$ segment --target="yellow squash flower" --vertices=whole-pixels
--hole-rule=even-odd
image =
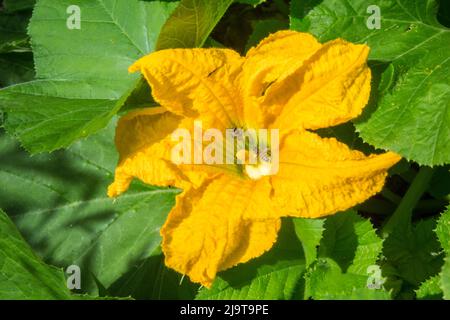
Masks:
[[[311,130],[338,125],[360,115],[369,98],[371,73],[367,65],[368,46],[349,43],[340,39],[321,44],[311,35],[292,31],[280,31],[268,37],[242,57],[234,51],[226,49],[173,49],[158,51],[142,58],[130,67],[130,72],[141,71],[151,87],[153,97],[162,107],[133,111],[120,119],[116,133],[116,143],[120,157],[113,182],[108,191],[109,197],[115,197],[127,190],[132,179],[137,178],[146,183],[159,186],[176,186],[182,190],[161,231],[166,265],[185,275],[195,282],[210,287],[217,273],[261,255],[274,245],[280,226],[280,218],[284,216],[318,218],[344,210],[364,201],[382,189],[389,168],[401,159],[392,152],[367,156],[360,152],[351,150],[344,144],[333,138],[322,138]],[[264,175],[259,167],[248,167],[243,170],[241,165],[174,164],[171,160],[171,151],[174,145],[170,135],[177,128],[193,129],[194,121],[202,120],[203,127],[220,129],[255,128],[279,129],[279,171],[274,175]]]

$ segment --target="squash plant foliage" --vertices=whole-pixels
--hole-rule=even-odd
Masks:
[[[225,0],[1,0],[0,13],[0,299],[440,299],[450,298],[450,2],[443,0]],[[286,136],[281,149],[291,147],[311,169],[300,174],[292,167],[289,172],[280,167],[280,175],[295,177],[283,185],[274,180],[253,190],[250,183],[266,176],[262,168],[242,168],[238,173],[252,178],[244,181],[183,171],[184,177],[164,184],[148,173],[162,165],[146,155],[169,129],[170,123],[186,122],[221,109],[213,102],[203,105],[211,92],[241,81],[231,96],[219,94],[223,107],[246,91],[244,112],[232,118],[234,124],[280,119],[281,127],[302,132]],[[247,202],[250,215],[226,220],[230,204]],[[190,55],[194,57],[190,65],[200,76],[196,81],[173,62]],[[302,92],[329,85],[329,90],[310,104]],[[214,190],[217,200],[200,196],[202,188]],[[156,110],[162,105],[172,122],[164,122]],[[353,78],[342,77],[339,71],[355,74]],[[348,169],[337,172],[332,169],[346,164]],[[343,103],[344,97],[353,94],[356,98]],[[180,231],[184,222],[192,233]],[[222,248],[218,237],[227,237]],[[202,207],[200,217],[193,207]]]

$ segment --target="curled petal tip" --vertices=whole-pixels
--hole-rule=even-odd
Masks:
[[[394,152],[390,151],[387,152],[381,155],[387,162],[390,162],[390,166],[392,166],[399,162],[402,158],[401,156]]]
[[[115,183],[114,183],[112,184],[108,187],[108,189],[107,194],[109,198],[116,198],[119,194],[118,189],[117,191],[117,187]]]
[[[116,198],[117,197],[128,189],[132,179],[132,177],[127,176],[123,176],[116,172],[116,177],[114,182],[113,183],[109,185],[107,193],[108,197],[112,198]]]
[[[134,73],[140,70],[140,66],[139,62],[137,62],[135,63],[128,68],[128,72],[130,73]]]

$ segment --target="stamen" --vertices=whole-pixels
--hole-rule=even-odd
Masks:
[[[240,139],[241,137],[242,139],[244,132],[243,134],[243,129],[239,128],[233,128],[232,136],[233,135],[235,137]]]
[[[235,153],[235,158],[237,161],[238,167],[242,168],[243,170],[250,179],[257,180],[264,176],[272,175],[271,151],[265,143],[258,148],[257,144],[250,143],[244,147],[241,144],[241,149]],[[240,128],[233,128],[232,133],[233,137],[240,139],[244,139],[244,130]]]
[[[270,162],[271,160],[270,150],[268,148],[264,148],[261,152],[260,150],[259,156],[260,160],[262,160],[264,162]]]
[[[241,164],[245,164],[247,163],[252,164],[256,164],[257,162],[257,154],[252,151],[248,151],[245,149],[240,149],[236,154],[236,159],[240,161]]]

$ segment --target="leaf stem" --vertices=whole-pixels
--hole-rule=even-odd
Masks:
[[[430,167],[421,167],[419,171],[412,182],[408,190],[395,211],[391,217],[387,221],[382,230],[382,235],[385,239],[393,230],[396,226],[400,225],[411,226],[412,212],[415,207],[423,194],[427,189],[431,180],[433,173],[433,169]]]
[[[385,198],[391,202],[395,204],[399,204],[401,202],[402,198],[387,188],[386,187],[381,191],[381,195]]]

